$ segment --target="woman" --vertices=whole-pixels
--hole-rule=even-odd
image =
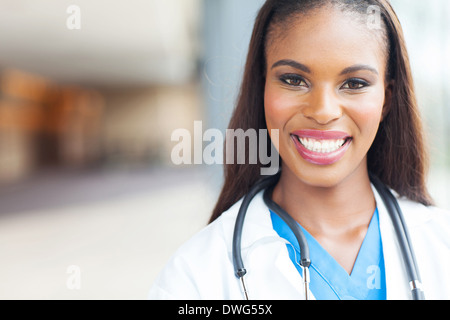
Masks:
[[[311,282],[309,292],[302,289],[303,268],[297,263],[301,251],[293,233],[280,216],[265,205],[261,191],[252,201],[247,211],[240,247],[247,272],[243,292],[243,280],[236,277],[233,262],[233,233],[237,215],[243,198],[260,179],[261,165],[226,165],[224,186],[211,219],[211,224],[180,249],[156,281],[150,293],[152,299],[304,299],[306,294],[315,299],[411,299],[411,286],[421,285],[408,279],[400,245],[385,206],[378,192],[371,183],[369,172],[394,191],[405,218],[421,275],[423,289],[427,299],[450,299],[450,218],[448,214],[433,207],[425,183],[427,159],[407,52],[400,24],[388,0],[268,0],[258,14],[251,42],[240,96],[229,129],[260,129],[279,130],[279,139],[272,140],[281,157],[281,170],[271,198],[298,223],[309,245]]]

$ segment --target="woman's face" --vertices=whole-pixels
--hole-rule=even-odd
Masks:
[[[265,92],[265,111],[268,130],[279,129],[279,145],[275,142],[282,158],[283,171],[293,174],[304,183],[321,187],[332,187],[359,170],[367,170],[367,153],[373,143],[382,118],[387,91],[385,82],[386,62],[385,48],[380,36],[372,32],[353,14],[346,14],[331,8],[322,8],[304,16],[300,15],[289,27],[278,26],[272,35],[266,52],[267,68]]]

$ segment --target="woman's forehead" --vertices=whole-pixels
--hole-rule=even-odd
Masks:
[[[339,61],[345,64],[358,64],[367,63],[385,65],[387,50],[380,32],[371,30],[360,19],[354,17],[360,13],[350,13],[331,8],[319,8],[307,14],[297,15],[283,24],[276,26],[271,32],[266,54],[268,67],[280,59],[288,59],[299,60],[303,63],[316,64],[335,63]]]

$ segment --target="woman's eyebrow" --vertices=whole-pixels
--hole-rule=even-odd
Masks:
[[[311,70],[305,65],[296,61],[287,59],[283,59],[278,61],[272,65],[272,69],[273,69],[280,66],[289,66],[302,71],[306,73],[311,73]],[[360,64],[359,64],[344,69],[339,75],[343,75],[358,71],[365,70],[369,71],[377,75],[379,75],[378,71],[374,68],[368,65]]]
[[[377,75],[379,75],[378,71],[374,68],[368,65],[365,65],[359,64],[347,68],[343,70],[340,74],[341,76],[344,75],[358,71],[365,70],[369,71]]]
[[[297,69],[307,73],[311,73],[311,71],[308,67],[303,64],[300,63],[293,60],[285,59],[284,59],[277,62],[272,65],[272,69],[273,69],[279,66],[290,66]]]

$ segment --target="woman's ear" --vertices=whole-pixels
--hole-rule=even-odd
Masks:
[[[394,80],[392,80],[388,82],[385,88],[385,100],[382,113],[381,122],[383,122],[383,121],[390,111],[392,106],[392,96],[395,84]]]

